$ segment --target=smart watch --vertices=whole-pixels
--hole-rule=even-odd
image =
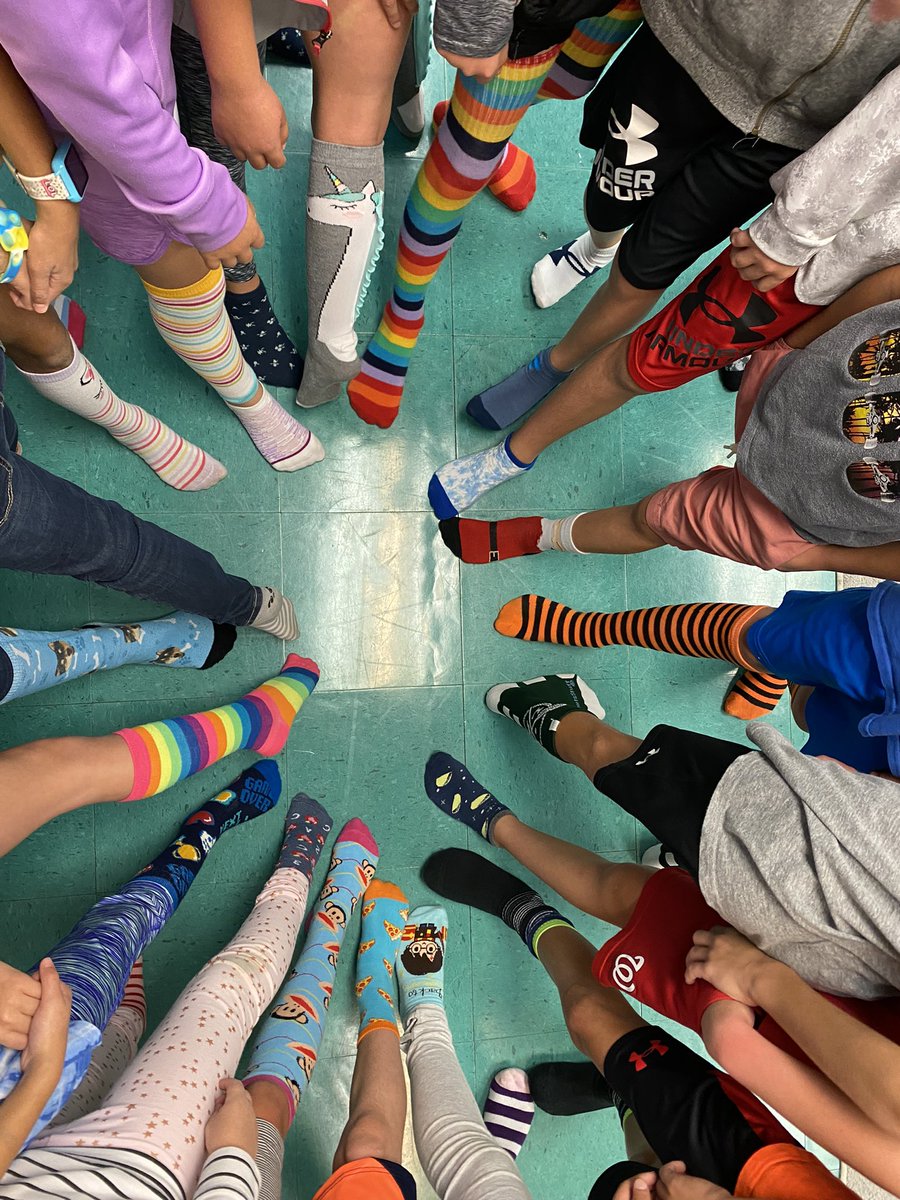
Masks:
[[[8,158],[3,158],[7,166],[21,187],[29,197],[37,201],[48,200],[66,200],[77,204],[82,200],[88,180],[88,172],[76,148],[70,139],[66,139],[57,148],[51,163],[52,172],[46,176],[32,177],[25,176],[18,172]]]
[[[13,210],[0,206],[0,247],[9,253],[9,261],[0,278],[0,285],[11,282],[19,272],[29,243],[28,236],[18,213]]]

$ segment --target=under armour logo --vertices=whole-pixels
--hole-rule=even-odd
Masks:
[[[632,1052],[629,1057],[629,1062],[634,1064],[636,1073],[645,1069],[647,1066],[647,1060],[651,1054],[655,1053],[662,1057],[668,1052],[669,1047],[665,1043],[653,1038],[648,1049],[643,1052]]]
[[[684,295],[679,305],[679,312],[682,322],[686,325],[698,308],[713,323],[732,328],[731,343],[738,344],[766,341],[765,335],[756,331],[757,327],[766,325],[775,318],[776,312],[758,293],[750,291],[743,313],[733,313],[717,298],[708,296],[708,290],[721,269],[717,264],[698,281],[695,289]]]
[[[630,166],[644,162],[656,157],[658,153],[657,148],[643,138],[652,133],[659,127],[659,123],[638,106],[633,104],[631,108],[631,116],[627,126],[623,126],[614,112],[611,113],[609,132],[614,139],[625,142],[626,146],[625,166]]]
[[[635,768],[643,765],[653,756],[659,753],[659,748],[654,748],[648,751],[645,757],[635,763]]]
[[[634,977],[643,967],[645,960],[643,956],[633,956],[622,953],[617,958],[613,967],[612,976],[615,986],[622,991],[633,993],[635,989]]]

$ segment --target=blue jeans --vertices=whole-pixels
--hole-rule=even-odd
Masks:
[[[246,625],[257,615],[262,599],[260,590],[244,579],[226,573],[212,554],[181,538],[139,518],[115,502],[101,499],[25,460],[15,449],[18,439],[16,421],[2,397],[6,360],[0,351],[0,567],[41,574],[64,575],[96,583],[159,604],[200,614],[222,624]]]

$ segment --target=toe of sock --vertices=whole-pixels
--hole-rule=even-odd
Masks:
[[[505,1068],[497,1073],[493,1079],[496,1084],[508,1091],[516,1093],[521,1099],[530,1098],[531,1090],[528,1075],[522,1068]]]
[[[464,561],[462,552],[460,522],[458,516],[438,522],[440,535],[446,547],[459,559]]]
[[[370,853],[377,856],[380,852],[378,845],[369,827],[359,818],[353,818],[343,827],[338,836],[338,841],[351,841],[362,846]]]
[[[503,636],[514,638],[521,638],[523,629],[523,601],[528,600],[524,595],[504,603],[494,622],[494,629]]]
[[[288,670],[301,670],[318,680],[320,673],[320,669],[318,665],[314,660],[292,653],[286,659],[281,669],[282,673]]]
[[[439,521],[446,521],[458,516],[458,510],[448,495],[437,473],[435,473],[430,480],[428,487],[428,499],[434,513]]]
[[[213,641],[209,652],[204,662],[199,669],[206,670],[216,665],[224,659],[234,646],[238,634],[234,625],[213,623]]]
[[[503,428],[484,406],[483,394],[479,393],[468,402],[466,409],[468,416],[477,424],[484,428],[497,432]]]
[[[399,412],[399,403],[395,404],[373,399],[365,385],[357,379],[348,384],[347,392],[350,406],[359,418],[368,424],[385,429],[391,427]]]
[[[257,777],[261,777],[273,797],[273,805],[278,801],[282,788],[282,781],[280,772],[277,762],[272,759],[261,759],[248,768],[248,772],[253,772]]]

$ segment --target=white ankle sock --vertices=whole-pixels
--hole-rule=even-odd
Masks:
[[[219,462],[183,438],[153,415],[138,406],[124,401],[117,396],[73,342],[73,358],[69,366],[59,371],[45,374],[20,372],[41,395],[56,404],[104,428],[114,438],[136,454],[165,482],[177,490],[196,491],[208,489],[220,481],[228,472]]]
[[[589,229],[575,240],[551,252],[538,261],[532,271],[531,284],[535,301],[540,308],[550,307],[564,297],[579,283],[611,263],[616,253],[619,244],[609,248],[596,248]]]
[[[575,522],[585,513],[579,513],[564,518],[556,519],[541,518],[541,534],[537,544],[540,551],[555,550],[579,554],[589,553],[579,549],[573,542],[573,529]]]

